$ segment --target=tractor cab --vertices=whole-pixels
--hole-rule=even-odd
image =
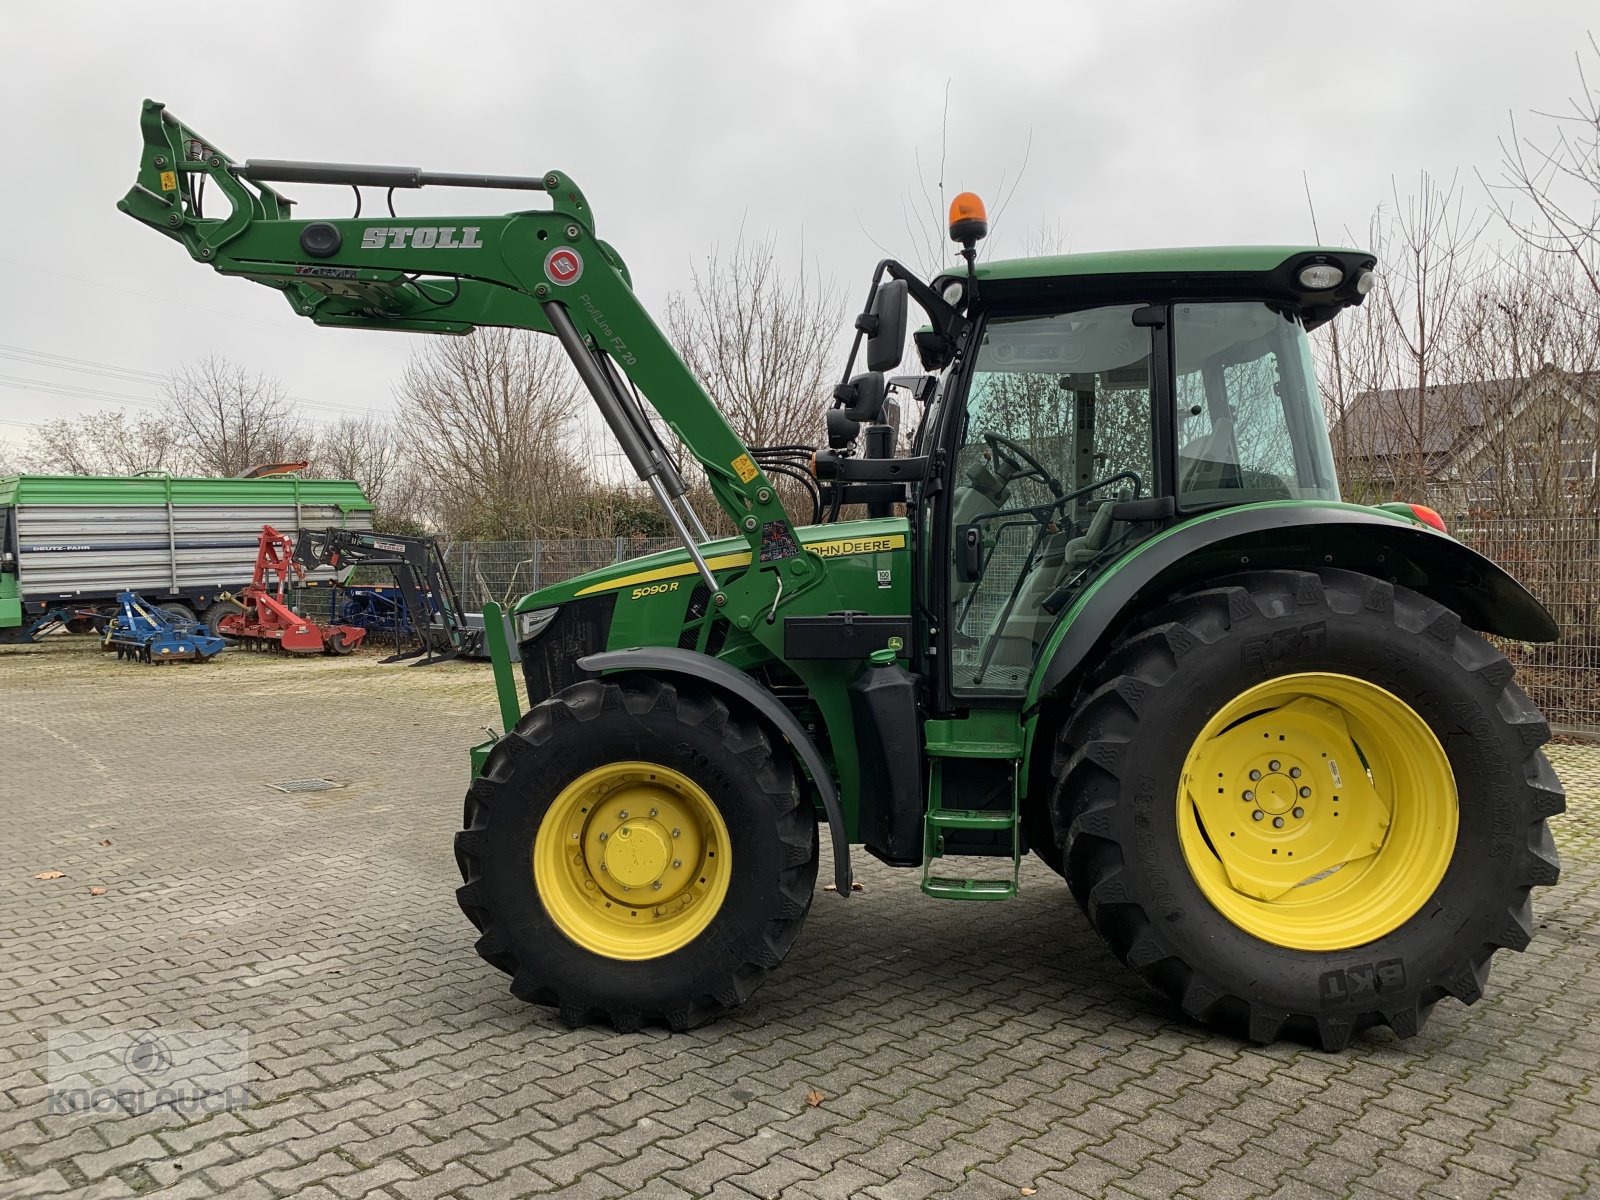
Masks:
[[[932,584],[937,611],[947,613],[949,686],[952,696],[1020,695],[1056,619],[1121,555],[1172,524],[1207,511],[1267,501],[1339,501],[1338,487],[1306,334],[1317,307],[1345,284],[1346,302],[1356,300],[1372,259],[1354,252],[1254,249],[1093,255],[988,264],[977,272],[972,352],[952,367],[944,402],[927,437],[947,465],[950,482],[924,516],[948,547],[947,568]],[[1273,280],[1315,265],[1319,295],[1285,295]],[[1150,278],[1149,263],[1188,254],[1196,261],[1194,274]]]
[[[1277,247],[1195,248],[1070,255],[977,264],[974,244],[986,230],[980,200],[964,193],[952,207],[952,230],[969,268],[922,285],[896,264],[881,264],[857,329],[866,340],[869,375],[849,377],[836,393],[821,474],[836,480],[830,495],[874,504],[873,515],[887,515],[886,497],[904,500],[924,558],[916,577],[928,623],[921,666],[941,709],[1016,704],[1028,691],[1043,650],[1062,618],[1126,553],[1178,523],[1219,510],[1270,502],[1338,503],[1340,493],[1306,333],[1365,296],[1372,284],[1373,256],[1349,249]],[[898,382],[926,403],[905,472],[917,483],[886,490],[893,437],[872,436],[886,406],[879,371],[895,367],[908,297],[923,305],[931,323],[914,337],[927,375]]]

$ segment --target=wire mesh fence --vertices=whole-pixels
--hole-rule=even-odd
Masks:
[[[518,596],[593,570],[681,545],[673,538],[620,537],[583,539],[537,539],[503,542],[455,542],[441,546],[447,564],[465,605],[474,610],[491,600],[504,604]]]
[[[1452,535],[1504,567],[1548,607],[1562,631],[1559,641],[1542,645],[1507,643],[1502,646],[1518,669],[1518,681],[1556,727],[1600,733],[1600,516],[1566,516],[1547,518],[1472,518],[1453,527]],[[677,546],[676,539],[627,538],[539,539],[508,542],[456,542],[444,546],[446,560],[465,604],[474,611],[490,600],[504,602],[575,575]],[[982,633],[999,610],[1024,559],[1029,539],[1019,536],[999,548],[993,574],[1007,586],[980,588],[963,623],[966,633]],[[958,655],[957,669],[975,669],[976,657]]]
[[[1452,527],[1451,534],[1505,568],[1546,605],[1561,630],[1558,641],[1546,644],[1502,643],[1502,647],[1517,668],[1517,680],[1555,727],[1600,733],[1600,515],[1568,515],[1536,518],[1470,518]]]

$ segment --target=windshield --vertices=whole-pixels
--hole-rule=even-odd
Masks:
[[[1259,302],[1180,303],[1174,306],[1175,393],[1180,506],[1190,508],[1278,499],[1339,499],[1331,448],[1317,391],[1308,340],[1298,319]]]

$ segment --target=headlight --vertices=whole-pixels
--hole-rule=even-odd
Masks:
[[[538,636],[551,624],[560,611],[559,606],[534,610],[517,614],[516,620],[517,636],[519,642],[525,642]]]
[[[946,284],[942,292],[942,297],[946,303],[954,307],[959,308],[964,297],[965,287],[964,283],[960,281],[952,281]]]
[[[1302,268],[1298,274],[1298,281],[1303,288],[1310,291],[1324,291],[1337,287],[1344,277],[1344,272],[1340,267],[1327,263],[1312,263]]]
[[[1364,296],[1371,291],[1375,283],[1374,273],[1370,270],[1362,270],[1356,277],[1354,285],[1356,293]]]

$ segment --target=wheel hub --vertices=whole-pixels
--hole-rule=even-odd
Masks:
[[[1283,705],[1240,720],[1204,742],[1191,756],[1190,798],[1235,891],[1259,900],[1274,900],[1308,879],[1374,853],[1382,844],[1390,810],[1362,769],[1345,778],[1338,761],[1359,761],[1344,711],[1316,697],[1300,696]]]
[[[699,935],[715,914],[728,887],[730,867],[726,826],[712,799],[687,776],[654,763],[615,763],[584,774],[561,791],[541,822],[534,846],[534,882],[547,911],[564,934],[583,947],[613,958],[640,959],[671,952]]]
[[[1310,949],[1363,944],[1410,917],[1435,889],[1453,852],[1457,813],[1453,773],[1436,738],[1412,708],[1378,686],[1346,676],[1312,673],[1280,678],[1247,690],[1223,707],[1204,727],[1187,757],[1179,798],[1180,838],[1191,869],[1208,898],[1235,923],[1271,941]]]

